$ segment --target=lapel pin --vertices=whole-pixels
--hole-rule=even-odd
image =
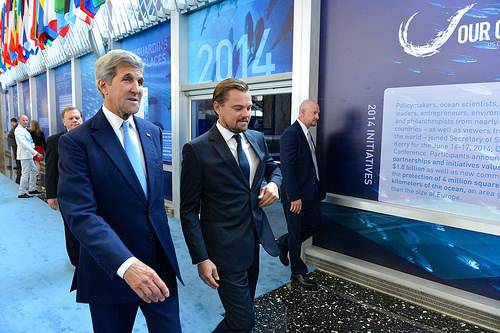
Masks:
[[[146,133],[146,136],[151,137],[150,133]]]

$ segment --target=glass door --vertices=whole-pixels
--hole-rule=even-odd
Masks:
[[[287,92],[281,93],[275,93],[271,92],[253,92],[252,97],[253,105],[249,128],[260,132],[264,134],[270,153],[275,160],[279,162],[279,143],[280,137],[284,130],[290,125],[291,111],[291,93]],[[211,95],[201,95],[199,96],[192,96],[190,101],[191,113],[191,139],[203,134],[214,126],[217,120],[217,116],[212,106]]]

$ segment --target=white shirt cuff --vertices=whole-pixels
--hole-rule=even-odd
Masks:
[[[140,261],[135,257],[131,257],[128,259],[123,263],[121,265],[118,269],[117,271],[117,275],[123,279],[124,274],[129,267],[134,263],[138,261]]]

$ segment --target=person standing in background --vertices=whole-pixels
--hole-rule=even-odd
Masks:
[[[37,172],[36,178],[37,178],[37,184],[39,184],[36,191],[41,193],[41,184],[40,176],[41,166],[41,162],[45,154],[46,146],[46,142],[45,135],[41,128],[37,120],[31,120],[29,131],[32,137],[33,141],[35,145],[35,149],[42,157],[36,156],[33,158],[36,166]],[[40,179],[40,183],[39,183],[38,181]]]
[[[27,128],[29,124],[29,119],[25,114],[19,117],[19,123],[15,130],[15,138],[17,146],[17,158],[21,163],[21,170],[22,172],[20,182],[18,198],[29,198],[33,195],[40,194],[35,188],[36,184],[36,168],[33,157],[43,157],[34,148],[35,146],[31,135],[28,131]]]
[[[47,202],[50,207],[55,210],[58,210],[57,191],[57,186],[59,177],[58,166],[59,157],[58,148],[58,144],[60,137],[83,123],[82,114],[76,107],[68,106],[62,112],[62,122],[66,129],[66,130],[48,137],[45,162],[45,186]],[[64,216],[62,216],[64,224],[65,238],[66,248],[71,264],[76,267],[78,260],[80,248],[80,245],[78,241],[71,232],[67,224],[64,220]]]
[[[18,125],[18,122],[16,118],[11,118],[10,121],[11,128],[8,134],[8,141],[9,145],[12,149],[12,152],[13,160],[16,166],[15,168],[16,170],[16,178],[15,182],[18,184],[20,183],[21,173],[21,164],[19,160],[17,158],[17,145],[15,137],[15,130]]]
[[[291,278],[292,286],[298,286],[312,290],[317,290],[317,284],[306,275],[308,271],[307,267],[300,257],[302,243],[316,232],[320,224],[321,219],[320,210],[320,203],[325,197],[325,192],[320,181],[322,180],[318,154],[309,128],[316,126],[319,119],[320,108],[316,101],[306,100],[301,103],[297,121],[287,128],[283,133],[280,140],[280,165],[283,176],[283,181],[281,189],[283,207],[287,223],[288,233],[279,238],[278,243],[280,250],[280,261],[286,266],[291,265]]]

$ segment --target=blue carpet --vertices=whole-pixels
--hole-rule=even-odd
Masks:
[[[75,293],[68,293],[74,269],[70,264],[65,250],[63,225],[59,213],[50,209],[42,200],[36,198],[26,199],[17,199],[18,185],[0,173],[0,333],[35,332],[92,332],[90,315],[86,304],[75,303]],[[196,267],[192,265],[182,233],[179,220],[170,217],[170,225],[180,267],[186,286],[179,285],[182,330],[186,333],[197,333],[210,332],[222,318],[223,309],[216,292],[202,283],[197,274]],[[270,257],[262,249],[260,277],[256,295],[261,295],[286,283],[289,278],[289,270],[281,265],[278,259]],[[285,221],[280,218],[281,205],[275,204],[269,208],[277,218],[273,222],[273,228],[278,236],[285,230]],[[145,321],[139,310],[133,332],[147,332]]]

